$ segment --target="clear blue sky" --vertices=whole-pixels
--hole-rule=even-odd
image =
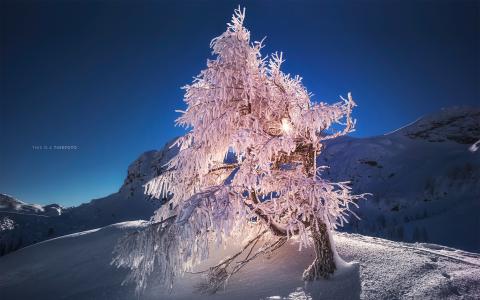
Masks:
[[[118,190],[126,174],[127,166],[144,151],[162,147],[165,142],[182,133],[182,129],[174,127],[175,109],[184,108],[181,88],[203,69],[210,54],[209,41],[224,31],[234,8],[239,4],[247,6],[246,25],[257,40],[267,36],[264,55],[280,49],[286,54],[286,71],[303,76],[305,84],[316,96],[316,100],[336,101],[339,95],[351,91],[359,105],[355,113],[358,123],[357,136],[377,135],[393,130],[425,114],[447,106],[480,103],[480,26],[478,1],[190,1],[41,1],[0,1],[0,192],[10,194],[22,200],[42,204],[56,202],[66,206],[76,205]],[[74,151],[33,150],[34,145],[77,145],[79,149]]]

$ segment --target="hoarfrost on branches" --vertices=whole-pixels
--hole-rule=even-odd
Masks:
[[[4,217],[4,218],[0,220],[0,231],[6,231],[15,229],[16,224],[15,223],[13,220],[8,217]]]
[[[177,124],[189,128],[189,132],[177,141],[180,151],[168,164],[165,172],[146,184],[146,193],[157,198],[171,198],[173,212],[163,207],[152,216],[151,225],[143,230],[126,237],[117,246],[114,264],[132,269],[128,280],[135,280],[139,289],[145,287],[148,276],[156,265],[162,275],[162,283],[172,286],[174,280],[208,257],[209,243],[226,244],[231,237],[244,239],[247,247],[239,252],[235,259],[245,256],[237,265],[242,266],[252,258],[281,246],[288,238],[298,242],[300,248],[314,245],[318,251],[327,250],[328,261],[321,261],[319,255],[304,275],[305,279],[325,277],[335,269],[333,258],[334,248],[328,232],[346,222],[350,207],[365,195],[352,195],[347,182],[330,182],[320,177],[324,166],[316,166],[316,157],[322,150],[324,141],[341,136],[353,131],[355,122],[350,115],[355,104],[350,93],[335,104],[318,103],[312,102],[312,96],[302,84],[302,78],[283,73],[281,69],[284,59],[282,53],[275,53],[268,59],[262,56],[263,41],[250,43],[250,33],[243,25],[246,10],[238,8],[235,12],[225,32],[211,41],[212,54],[217,58],[207,61],[207,68],[194,78],[192,83],[184,87],[187,108],[177,120]],[[226,259],[209,270],[204,291],[214,292],[237,271]],[[334,124],[344,125],[342,130],[331,130]],[[236,157],[233,161],[225,158],[230,153]]]
[[[472,153],[477,151],[480,147],[480,140],[479,140],[473,144],[469,147],[469,151],[472,152]]]

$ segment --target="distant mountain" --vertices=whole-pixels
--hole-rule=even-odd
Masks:
[[[397,134],[403,135],[413,139],[418,139],[433,142],[441,143],[451,141],[461,144],[470,145],[476,143],[480,138],[480,108],[464,107],[454,107],[452,108],[444,109],[439,112],[421,118],[409,125],[396,131]]]
[[[171,148],[172,141],[159,151],[149,151],[143,154],[129,166],[126,179],[118,192],[102,198],[95,199],[90,202],[77,207],[67,208],[54,204],[44,206],[33,204],[27,204],[12,197],[0,194],[0,256],[28,245],[48,239],[72,233],[101,227],[118,222],[150,218],[155,210],[161,205],[161,201],[153,201],[147,198],[144,194],[142,185],[162,171],[162,167],[178,151],[176,147]]]
[[[399,130],[380,136],[365,138],[344,137],[329,142],[317,160],[317,165],[329,166],[324,175],[333,181],[350,181],[354,193],[372,193],[368,200],[359,202],[360,208],[355,210],[362,220],[350,219],[350,223],[339,230],[403,241],[431,242],[476,252],[480,251],[480,237],[477,233],[480,228],[478,213],[480,209],[480,152],[468,152],[469,146],[480,139],[480,108],[463,107],[446,109],[431,115],[425,116]],[[4,195],[0,197],[0,255],[46,239],[85,230],[101,227],[118,222],[142,219],[148,219],[163,202],[149,200],[143,193],[143,184],[163,171],[163,165],[179,151],[176,147],[171,148],[173,141],[159,151],[147,151],[129,166],[126,179],[118,192],[73,208],[63,208],[57,205],[46,206],[30,205]]]
[[[39,205],[35,204],[28,204],[12,197],[4,194],[0,194],[0,213],[23,214],[31,214],[41,216],[57,216],[61,215],[64,209],[63,207],[57,204],[52,204],[44,206]]]
[[[359,138],[345,137],[328,143],[324,152],[318,157],[317,164],[330,166],[324,173],[329,178],[336,181],[350,180],[354,193],[368,192],[373,194],[368,200],[358,203],[360,207],[355,210],[362,220],[353,219],[341,230],[403,241],[431,242],[476,252],[480,251],[480,219],[477,214],[480,209],[480,153],[468,151],[469,146],[480,139],[480,108],[451,108],[423,117],[409,125],[389,134],[368,138]]]

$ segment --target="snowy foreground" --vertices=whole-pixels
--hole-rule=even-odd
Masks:
[[[0,258],[0,298],[4,300],[11,299],[232,299],[455,299],[478,299],[480,295],[480,255],[431,244],[409,244],[350,234],[338,234],[334,236],[340,256],[346,261],[351,263],[341,266],[332,279],[319,281],[305,285],[301,280],[302,270],[312,261],[312,252],[307,249],[299,253],[296,245],[286,245],[271,257],[259,259],[250,264],[231,280],[225,291],[212,295],[200,295],[195,289],[195,285],[202,281],[202,276],[189,274],[178,280],[171,293],[155,285],[155,275],[144,293],[139,298],[135,296],[133,285],[120,285],[126,275],[126,271],[110,265],[112,249],[119,237],[145,225],[142,220],[115,224],[102,228],[69,235],[30,246]]]

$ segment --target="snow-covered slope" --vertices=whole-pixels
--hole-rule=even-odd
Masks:
[[[148,200],[144,194],[142,185],[162,171],[161,167],[178,151],[176,147],[170,148],[172,141],[159,151],[149,151],[143,154],[129,166],[128,173],[123,185],[118,192],[102,198],[95,199],[88,203],[73,208],[64,208],[54,204],[43,206],[32,204],[27,204],[8,196],[0,194],[0,256],[31,244],[51,238],[89,229],[101,227],[118,222],[150,218],[155,210],[161,205],[160,201]]]
[[[301,272],[312,260],[312,251],[308,249],[298,252],[298,245],[286,245],[270,257],[260,258],[243,269],[231,279],[226,289],[214,295],[200,295],[194,287],[203,280],[200,275],[188,274],[174,285],[172,293],[156,285],[154,276],[140,299],[327,299],[478,299],[480,295],[480,255],[430,244],[408,244],[351,234],[339,233],[334,236],[341,257],[351,263],[340,267],[331,279],[305,284],[301,281]],[[110,265],[112,250],[118,238],[146,225],[141,221],[132,221],[108,226],[104,228],[82,232],[42,242],[25,248],[0,258],[0,295],[3,300],[42,299],[136,299],[133,284],[121,285],[127,272]],[[227,252],[232,249],[214,250],[213,257],[220,251]],[[199,271],[206,266],[198,266]]]
[[[318,160],[318,164],[331,166],[324,174],[335,181],[348,180],[352,182],[353,191],[357,193],[368,192],[374,194],[366,201],[362,201],[356,212],[363,220],[354,220],[343,229],[347,231],[405,241],[426,241],[477,252],[480,251],[480,219],[477,214],[480,209],[480,153],[468,151],[469,146],[480,139],[480,109],[468,108],[455,108],[446,110],[424,117],[401,129],[387,135],[359,139],[347,137],[330,142]]]

